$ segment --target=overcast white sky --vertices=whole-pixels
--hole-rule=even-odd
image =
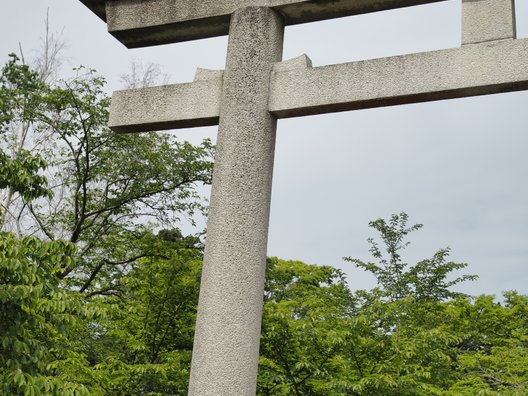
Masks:
[[[528,263],[528,116],[528,91],[482,97],[385,108],[285,120],[279,122],[273,190],[269,253],[282,258],[335,266],[346,270],[352,289],[374,286],[371,277],[343,262],[342,256],[351,256],[367,260],[369,256],[366,239],[373,234],[366,224],[371,220],[404,211],[426,227],[411,237],[412,243],[407,252],[409,261],[430,257],[440,247],[451,246],[453,260],[470,264],[467,272],[480,275],[480,280],[462,287],[465,292],[498,294],[502,291],[515,289],[527,295]],[[126,72],[132,59],[160,64],[173,83],[191,81],[197,67],[223,69],[227,42],[225,37],[137,50],[128,50],[107,33],[105,24],[76,0],[3,0],[0,4],[0,61],[4,63],[9,52],[17,52],[20,41],[27,59],[35,54],[44,31],[44,18],[49,7],[52,31],[62,31],[68,45],[65,55],[69,58],[63,72],[80,64],[95,68],[108,79],[108,91],[120,88],[119,76]],[[450,0],[442,3],[291,27],[286,30],[285,59],[305,53],[312,58],[315,66],[460,46],[460,0]],[[528,0],[517,0],[518,36],[528,38]],[[204,137],[216,138],[215,127],[177,131],[178,136],[197,142]]]

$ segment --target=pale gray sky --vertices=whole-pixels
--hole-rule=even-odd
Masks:
[[[372,278],[342,261],[343,255],[369,259],[366,238],[373,235],[367,225],[370,220],[406,210],[412,221],[425,224],[425,228],[414,235],[408,253],[409,261],[430,257],[439,247],[451,246],[453,260],[470,263],[468,272],[478,274],[481,280],[465,286],[463,290],[473,294],[493,293],[514,289],[527,294],[528,264],[528,157],[528,119],[526,115],[528,92],[508,94],[359,111],[279,121],[268,254],[312,263],[333,265],[345,270],[353,289],[373,286]],[[4,0],[0,5],[0,60],[4,63],[9,52],[17,52],[20,41],[28,59],[35,53],[44,30],[44,18],[49,7],[52,31],[62,31],[68,44],[65,71],[80,64],[95,68],[109,80],[109,91],[120,88],[119,76],[126,72],[132,59],[160,64],[175,82],[191,81],[197,67],[223,69],[227,42],[225,37],[137,50],[128,50],[107,33],[105,24],[76,0]],[[442,3],[291,27],[286,30],[285,59],[305,53],[312,58],[315,66],[458,46],[460,42],[460,0],[451,0]],[[519,37],[528,37],[528,0],[516,0]],[[177,135],[195,142],[206,136],[215,138],[216,128],[177,131]]]

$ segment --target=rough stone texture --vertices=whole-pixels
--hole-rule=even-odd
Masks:
[[[270,110],[277,118],[283,118],[350,110],[515,91],[528,89],[528,39],[519,39],[482,43],[459,48],[312,68],[310,59],[306,55],[274,64],[271,76],[272,86],[269,99]],[[110,127],[119,132],[133,132],[216,124],[219,118],[223,71],[198,69],[194,83],[152,88],[115,92],[112,101]]]
[[[197,70],[195,74],[194,81],[209,81],[213,80],[220,81],[220,86],[223,82],[223,78],[224,72],[223,70],[215,70],[209,69],[197,68]]]
[[[452,49],[385,58],[315,68],[305,67],[283,71],[275,70],[272,74],[272,88],[270,96],[270,111],[279,118],[292,117],[358,109],[463,97],[514,91],[528,89],[528,39],[518,39],[483,43]]]
[[[236,11],[232,18],[221,105],[220,122],[216,153],[211,200],[207,229],[207,235],[189,392],[192,396],[255,396],[263,296],[276,126],[276,120],[268,112],[270,75],[273,64],[282,58],[283,24],[281,17],[270,8],[250,7]]]
[[[141,132],[157,130],[183,128],[214,125],[218,124],[220,108],[220,100],[222,88],[222,72],[214,72],[201,70],[197,72],[196,80],[192,83],[162,86],[158,87],[117,91],[113,93],[110,114],[109,125],[115,132]]]
[[[436,2],[445,0],[257,0],[119,0],[106,2],[106,16],[109,32],[129,48],[170,43],[224,35],[228,33],[230,17],[235,10],[247,6],[260,6],[273,8],[283,16],[286,25],[296,24],[396,8]],[[81,0],[94,2],[98,0]]]
[[[470,44],[488,41],[515,38],[516,35],[515,30],[514,0],[463,0],[462,9],[462,44]]]

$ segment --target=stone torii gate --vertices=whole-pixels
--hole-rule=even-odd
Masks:
[[[436,2],[440,0],[90,0],[80,0],[107,22],[110,33],[129,48],[171,43],[229,34],[228,52],[225,71],[198,70],[195,81],[190,83],[114,92],[109,127],[118,132],[135,132],[214,125],[219,124],[219,131],[193,357],[189,395],[255,395],[274,152],[276,119],[342,111],[514,91],[528,89],[528,39],[515,40],[514,0],[463,0],[462,46],[457,48],[313,68],[306,55],[281,63],[284,26],[326,19]]]

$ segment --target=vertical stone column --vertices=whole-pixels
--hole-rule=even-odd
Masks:
[[[221,105],[219,130],[207,231],[204,265],[202,277],[189,392],[193,396],[255,396],[263,299],[263,294],[276,129],[276,120],[268,111],[271,69],[274,63],[281,60],[284,28],[282,17],[268,7],[247,7],[237,11],[232,15]]]

